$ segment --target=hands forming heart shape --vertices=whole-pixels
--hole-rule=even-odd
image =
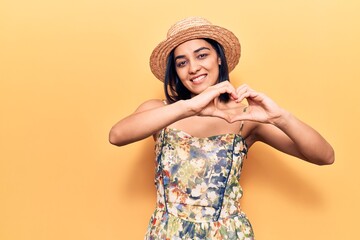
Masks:
[[[227,81],[225,81],[210,87],[200,94],[191,99],[194,103],[195,107],[193,108],[199,116],[210,116],[222,118],[231,123],[231,122],[247,120],[273,124],[276,119],[281,115],[282,110],[274,101],[264,94],[251,89],[248,85],[244,84],[236,89]],[[230,100],[227,102],[220,101],[219,96],[222,94],[229,94]],[[245,99],[248,104],[243,104]]]

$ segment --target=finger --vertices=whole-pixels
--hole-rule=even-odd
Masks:
[[[218,90],[220,94],[219,95],[224,93],[228,93],[231,99],[234,100],[238,99],[238,94],[236,93],[236,89],[230,84],[224,84],[221,86],[217,86],[220,87],[216,90]]]
[[[250,87],[248,85],[244,83],[245,84],[243,84],[238,87],[237,86],[237,90],[241,90],[239,89]]]
[[[238,99],[235,101],[240,102],[244,100],[244,99],[253,98],[257,96],[258,94],[257,92],[249,88],[245,89],[242,89],[238,95]]]
[[[237,93],[242,93],[248,90],[249,89],[251,88],[246,84],[243,84],[236,89]]]
[[[254,91],[246,84],[244,84],[242,85],[236,89],[236,92],[238,97],[237,102],[241,102],[244,98],[243,95],[247,93],[247,92]]]

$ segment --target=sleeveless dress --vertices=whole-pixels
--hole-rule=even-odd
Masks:
[[[243,161],[247,153],[247,147],[245,141],[240,134],[222,134],[203,138],[195,137],[183,131],[172,128],[164,128],[157,139],[155,144],[156,162],[155,184],[157,189],[157,206],[151,217],[144,240],[212,239],[229,239],[252,240],[254,236],[250,222],[240,208],[240,199],[242,195],[242,189],[239,182]]]

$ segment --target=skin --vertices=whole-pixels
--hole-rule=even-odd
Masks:
[[[227,81],[221,83],[217,83],[219,73],[218,66],[221,62],[216,52],[209,43],[201,39],[196,39],[185,42],[174,49],[176,71],[183,84],[192,94],[192,98],[187,100],[181,100],[169,105],[165,105],[162,100],[156,99],[149,100],[140,105],[135,112],[116,123],[111,129],[109,135],[109,142],[115,145],[122,146],[143,139],[152,135],[155,140],[160,130],[166,127],[179,129],[195,137],[205,137],[228,133],[239,133],[241,122],[245,122],[242,134],[249,148],[256,142],[260,141],[290,155],[318,165],[326,165],[334,163],[334,151],[330,144],[315,130],[305,123],[298,119],[289,112],[277,105],[274,101],[264,94],[251,89],[248,85],[244,84],[236,88]],[[228,93],[231,100],[227,103],[220,102],[217,98],[223,93]],[[244,99],[249,103],[247,107],[242,103]]]

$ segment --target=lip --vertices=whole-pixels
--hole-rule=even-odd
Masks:
[[[190,81],[194,84],[199,84],[203,82],[207,75],[208,74],[202,74],[195,76],[191,78],[190,77]]]

